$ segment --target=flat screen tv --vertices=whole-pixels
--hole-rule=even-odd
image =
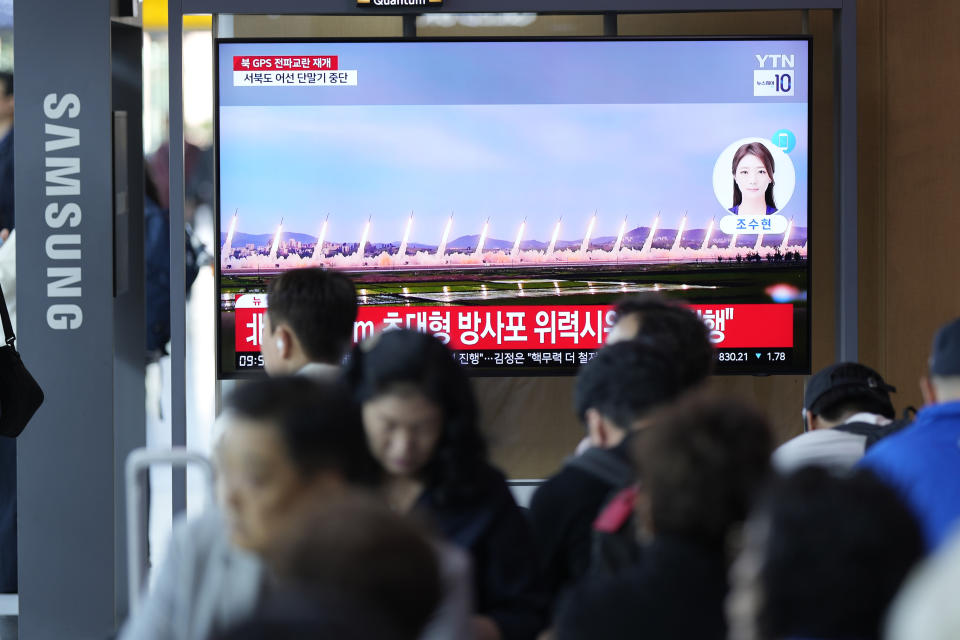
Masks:
[[[809,129],[809,39],[355,40],[218,40],[217,61],[218,375],[227,379],[261,370],[262,319],[269,280],[288,269],[311,267],[343,270],[355,280],[360,302],[355,339],[401,326],[434,333],[454,350],[458,359],[477,374],[534,375],[572,372],[603,344],[613,319],[612,305],[623,295],[654,291],[689,304],[710,329],[719,373],[806,373],[810,364]]]

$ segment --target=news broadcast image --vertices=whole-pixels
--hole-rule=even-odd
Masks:
[[[226,40],[218,41],[217,131],[219,255],[219,372],[224,378],[261,370],[262,321],[270,279],[288,269],[315,267],[343,270],[356,282],[360,304],[355,339],[398,327],[430,332],[451,346],[460,362],[480,374],[524,375],[571,372],[591,358],[610,332],[616,299],[633,293],[656,292],[689,305],[709,328],[720,373],[795,373],[809,371],[808,134],[807,40],[645,40],[273,42]]]

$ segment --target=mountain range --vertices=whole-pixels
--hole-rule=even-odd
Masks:
[[[257,234],[235,233],[232,241],[233,247],[241,247],[250,244],[260,247],[269,245],[273,240],[273,234]],[[642,249],[651,227],[643,226],[632,229],[624,234],[622,244],[624,248]],[[480,238],[478,233],[459,237],[447,242],[447,250],[474,251]],[[652,244],[654,248],[672,248],[678,230],[674,228],[658,228]],[[706,228],[686,229],[680,246],[692,248],[698,248],[702,243],[706,232]],[[314,235],[290,232],[281,232],[281,242],[286,244],[290,239],[306,244],[314,244],[318,238]],[[484,249],[493,250],[510,250],[513,246],[513,241],[487,237],[484,242]],[[591,248],[611,249],[616,240],[616,236],[599,236],[590,239]],[[801,245],[807,243],[807,227],[794,227],[791,232],[791,242]],[[520,250],[545,250],[550,243],[532,239],[521,241]],[[578,249],[583,240],[557,240],[556,249]],[[408,250],[417,251],[434,251],[439,245],[408,242]],[[729,238],[716,228],[712,234],[720,247],[729,243]],[[387,243],[370,243],[376,245],[400,247],[400,240]],[[226,241],[226,233],[221,231],[220,238],[221,247]],[[741,234],[742,238],[753,237],[757,234]],[[771,236],[782,236],[782,234],[771,234]],[[356,240],[345,244],[356,244]]]

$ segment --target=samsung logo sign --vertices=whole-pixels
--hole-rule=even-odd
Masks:
[[[83,315],[80,303],[82,296],[82,236],[80,226],[82,219],[81,207],[75,202],[81,194],[79,146],[80,134],[79,128],[60,123],[77,118],[80,113],[80,100],[76,94],[70,93],[61,96],[52,93],[44,96],[43,109],[46,120],[44,127],[44,161],[45,169],[44,194],[48,199],[44,213],[46,225],[53,232],[46,236],[45,247],[47,288],[46,293],[49,303],[46,315],[47,326],[55,330],[76,330],[82,325]]]

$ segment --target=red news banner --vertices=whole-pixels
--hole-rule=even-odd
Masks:
[[[405,328],[432,333],[455,350],[492,350],[595,349],[602,345],[613,323],[614,314],[612,305],[503,306],[374,306],[360,307],[354,329],[354,340],[359,341],[378,331]],[[730,305],[688,305],[704,322],[710,331],[710,338],[716,348],[788,348],[793,346],[793,304],[734,304]],[[235,348],[237,352],[258,352],[262,343],[263,317],[267,300],[264,294],[245,294],[237,297],[235,311]]]

